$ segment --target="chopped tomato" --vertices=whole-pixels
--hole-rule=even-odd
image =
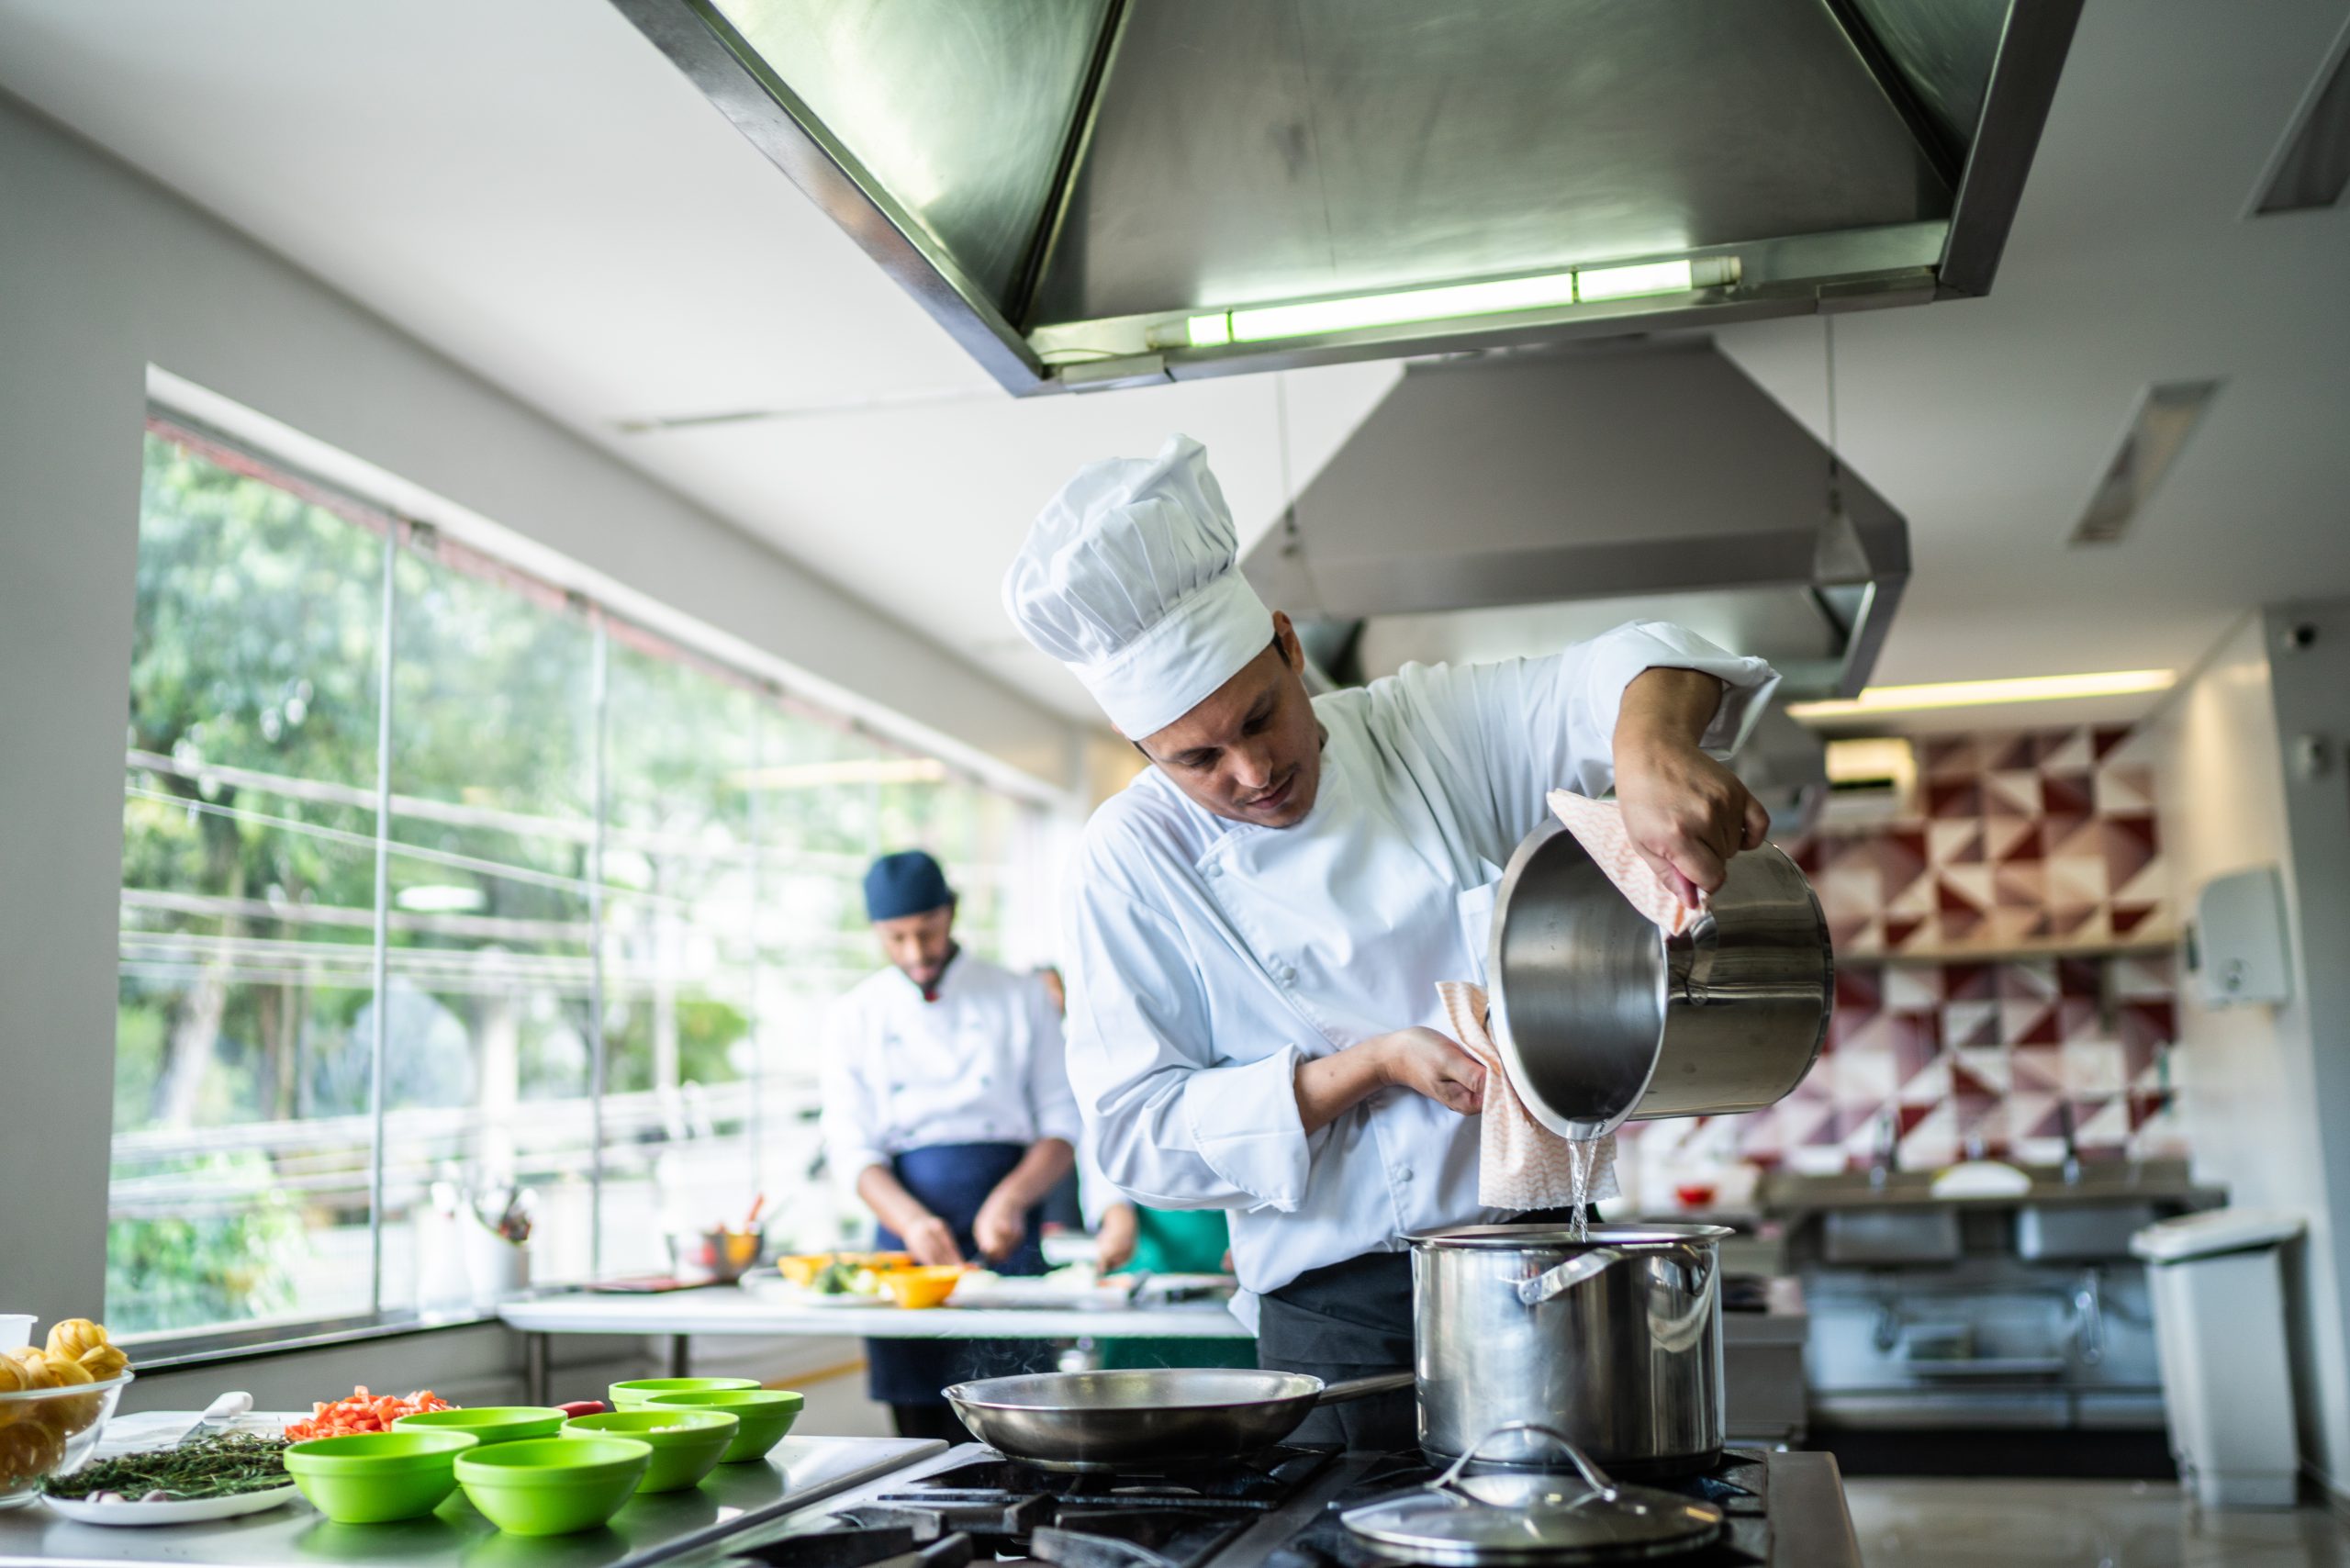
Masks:
[[[451,1404],[427,1390],[405,1396],[374,1395],[362,1384],[350,1396],[329,1403],[315,1403],[313,1418],[288,1424],[283,1435],[291,1441],[389,1430],[397,1418],[406,1415],[453,1408]]]

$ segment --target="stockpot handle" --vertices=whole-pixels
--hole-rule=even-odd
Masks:
[[[1585,1251],[1539,1274],[1518,1282],[1516,1288],[1520,1303],[1528,1307],[1539,1305],[1597,1275],[1628,1255],[1616,1248],[1601,1247]]]
[[[1483,1506],[1499,1506],[1456,1484],[1460,1475],[1494,1439],[1513,1431],[1536,1434],[1552,1439],[1566,1454],[1581,1476],[1601,1500],[1613,1502],[1617,1495],[1614,1480],[1561,1432],[1550,1426],[1526,1420],[1514,1420],[1494,1427],[1452,1462],[1444,1473],[1427,1484],[1428,1491],[1444,1490]]]

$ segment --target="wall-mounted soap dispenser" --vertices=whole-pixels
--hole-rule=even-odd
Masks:
[[[2194,918],[2184,936],[2185,965],[2193,977],[2199,1000],[2206,1006],[2224,1006],[2248,1002],[2280,1003],[2291,997],[2281,884],[2275,867],[2262,867],[2213,879],[2197,895]]]

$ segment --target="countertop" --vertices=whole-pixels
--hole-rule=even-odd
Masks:
[[[562,1537],[529,1538],[503,1535],[456,1492],[431,1517],[390,1525],[344,1526],[329,1521],[301,1498],[268,1512],[203,1525],[143,1528],[98,1527],[70,1522],[39,1503],[0,1514],[0,1565],[228,1565],[248,1568],[320,1563],[355,1564],[366,1568],[621,1568],[659,1561],[857,1486],[946,1450],[937,1440],[790,1437],[763,1462],[722,1465],[697,1489],[634,1497],[605,1529]],[[148,1413],[110,1426],[106,1447],[117,1448],[116,1434],[167,1421],[163,1413]],[[196,1415],[187,1411],[175,1417],[183,1428]]]
[[[715,1287],[655,1294],[576,1294],[506,1303],[498,1314],[509,1327],[528,1332],[576,1333],[837,1336],[902,1338],[1250,1338],[1223,1300],[1081,1308],[901,1308],[891,1305],[813,1307],[750,1288]]]
[[[2228,1199],[2225,1189],[2194,1182],[2184,1161],[2152,1161],[2129,1164],[2095,1163],[2085,1166],[2080,1181],[2067,1184],[2056,1171],[2035,1168],[2026,1169],[2032,1185],[2021,1193],[1975,1196],[1936,1196],[1931,1190],[1936,1171],[1894,1171],[1881,1188],[1872,1185],[1865,1172],[1819,1178],[1778,1172],[1767,1182],[1761,1195],[1761,1208],[1769,1216],[1790,1220],[1826,1210],[1932,1206],[1991,1209],[2040,1205],[2068,1205],[2145,1203],[2182,1209],[2219,1207]]]

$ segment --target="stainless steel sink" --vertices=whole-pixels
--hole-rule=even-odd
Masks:
[[[1830,1264],[1876,1265],[1951,1262],[1962,1256],[1963,1247],[1958,1209],[1947,1205],[1833,1208],[1823,1216],[1822,1260]]]
[[[2017,1256],[2031,1261],[2082,1261],[2128,1257],[2130,1236],[2159,1217],[2154,1204],[2145,1201],[2089,1202],[2076,1199],[2063,1203],[2027,1203],[2017,1211],[2015,1234]]]

